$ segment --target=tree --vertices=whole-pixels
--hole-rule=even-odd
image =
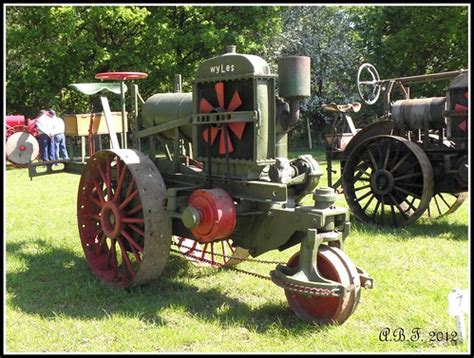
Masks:
[[[375,65],[382,78],[392,78],[456,70],[468,67],[468,6],[368,6],[366,7],[351,7],[350,12],[355,31],[359,34],[354,44],[362,59]],[[442,95],[447,83],[431,83],[411,87],[412,97]]]
[[[320,140],[327,122],[331,120],[333,115],[322,109],[322,104],[334,102],[338,104],[352,102],[357,100],[355,85],[356,81],[355,76],[357,71],[356,62],[357,57],[352,48],[353,39],[355,35],[350,26],[349,18],[343,7],[329,6],[300,6],[285,8],[282,13],[282,34],[276,38],[273,46],[269,50],[271,57],[276,58],[284,56],[299,55],[311,57],[311,96],[302,103],[302,119],[292,132],[293,137],[301,136],[306,130],[305,119],[309,117],[313,128],[319,128],[316,132]]]
[[[69,83],[94,82],[95,73],[109,71],[134,71],[147,72],[150,77],[140,82],[140,90],[144,98],[154,93],[172,90],[174,74],[181,73],[184,78],[184,90],[189,90],[198,64],[204,59],[223,53],[226,45],[237,44],[239,52],[261,52],[271,36],[279,31],[277,12],[278,7],[266,7],[155,6],[151,7],[129,6],[10,6],[6,8],[7,72],[6,84],[7,92],[7,112],[24,114],[30,117],[35,116],[40,109],[53,106],[59,113],[76,113],[90,110],[90,98],[68,88]],[[110,96],[112,109],[118,102],[117,96]]]

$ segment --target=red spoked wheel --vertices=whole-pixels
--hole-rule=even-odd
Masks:
[[[182,237],[174,236],[173,241],[185,258],[194,264],[202,266],[221,267],[236,266],[250,255],[247,249],[232,246],[232,240],[230,239],[214,242],[204,243],[202,244],[195,240]]]
[[[98,279],[125,288],[135,285],[145,284],[159,277],[168,259],[172,232],[171,219],[165,210],[166,188],[163,180],[157,168],[149,158],[139,151],[127,149],[99,151],[91,157],[83,171],[79,186],[77,207],[79,231],[82,244],[88,264]]]
[[[342,297],[309,296],[298,292],[290,291],[285,289],[285,295],[290,306],[297,316],[304,321],[309,322],[316,322],[320,324],[332,323],[341,324],[346,321],[355,310],[360,298],[360,277],[354,264],[344,252],[338,248],[321,245],[317,257],[317,268],[320,275],[325,278],[342,284],[347,286],[354,285],[354,290],[347,293]],[[288,261],[287,267],[297,267],[299,260],[299,251]]]

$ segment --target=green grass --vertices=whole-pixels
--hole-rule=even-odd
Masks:
[[[414,225],[401,229],[381,229],[360,224],[354,220],[351,233],[345,244],[345,251],[356,264],[366,269],[377,280],[374,290],[363,290],[360,305],[344,325],[319,327],[299,321],[287,305],[283,290],[268,281],[234,272],[195,267],[180,256],[172,254],[160,281],[128,291],[113,288],[96,280],[87,266],[80,243],[76,219],[76,198],[79,176],[65,173],[36,178],[30,181],[26,169],[6,170],[5,202],[6,266],[5,348],[8,352],[468,352],[468,343],[429,342],[429,331],[451,332],[456,329],[454,318],[447,315],[447,294],[454,288],[467,288],[469,276],[468,209],[467,202],[453,215],[433,221],[423,217]],[[384,327],[403,328],[408,339],[413,328],[420,328],[422,341],[412,342],[379,341],[379,334]],[[262,259],[285,261],[296,251],[296,247],[283,252],[269,252]],[[274,266],[243,262],[240,268],[267,274]],[[337,204],[345,206],[344,198],[340,196]],[[323,177],[320,185],[326,185]]]

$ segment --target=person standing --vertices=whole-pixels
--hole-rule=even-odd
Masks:
[[[36,119],[36,124],[38,132],[38,138],[40,153],[41,157],[43,161],[47,161],[54,160],[55,155],[53,139],[53,124],[52,115],[48,111],[42,110],[39,115]]]
[[[50,115],[52,116],[53,124],[53,134],[54,156],[55,160],[59,160],[61,156],[65,160],[69,160],[69,158],[66,147],[65,129],[65,125],[63,119],[57,116],[54,110],[49,110]]]

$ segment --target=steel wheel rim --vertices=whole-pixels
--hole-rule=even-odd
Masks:
[[[427,215],[432,219],[443,217],[453,213],[464,203],[468,196],[468,192],[462,192],[460,193],[436,193],[433,197],[427,209]]]
[[[428,207],[433,191],[433,176],[432,167],[427,156],[418,145],[401,137],[385,135],[381,135],[366,140],[358,145],[349,156],[345,164],[343,175],[343,184],[346,200],[353,214],[362,222],[384,226],[386,225],[395,227],[407,225],[417,220]]]
[[[343,297],[309,297],[289,290],[285,290],[285,295],[290,306],[297,316],[301,319],[307,322],[316,322],[320,324],[334,323],[340,324],[346,321],[355,310],[358,304],[360,297],[360,278],[355,266],[349,258],[338,248],[321,245],[318,252],[317,263],[318,271],[322,277],[347,285],[354,285],[354,290]],[[297,267],[300,253],[296,253],[289,261],[287,267]]]
[[[173,240],[180,252],[187,260],[196,265],[214,267],[225,267],[234,266],[240,263],[249,256],[249,251],[246,249],[232,246],[232,239],[228,239],[215,242],[205,243],[202,244],[195,240],[189,238],[174,236]]]
[[[149,282],[160,275],[168,259],[171,234],[171,220],[167,215],[163,207],[162,202],[166,195],[163,179],[150,159],[136,150],[123,150],[98,151],[88,162],[81,177],[78,194],[78,221],[80,238],[87,261],[92,271],[98,279],[124,288]]]

